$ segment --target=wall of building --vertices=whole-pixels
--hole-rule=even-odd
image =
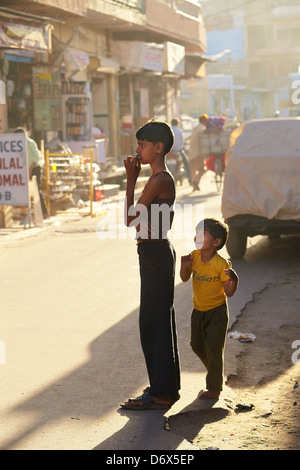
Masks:
[[[52,48],[48,55],[33,51],[29,62],[24,62],[27,51],[23,49],[19,51],[20,60],[18,64],[11,60],[10,73],[17,77],[24,77],[18,87],[18,93],[22,92],[25,81],[32,84],[35,67],[41,67],[42,74],[36,74],[41,95],[45,88],[42,83],[46,76],[51,80],[58,77],[61,81],[62,123],[54,130],[53,119],[51,129],[46,115],[38,121],[34,116],[37,108],[37,101],[32,89],[25,101],[26,111],[19,111],[19,118],[27,121],[28,126],[39,139],[43,137],[47,141],[56,135],[61,139],[68,138],[72,123],[74,126],[73,140],[81,141],[83,136],[76,134],[82,126],[72,121],[84,119],[83,112],[75,117],[74,106],[65,107],[66,95],[82,94],[82,102],[88,99],[91,105],[89,122],[90,130],[85,137],[88,142],[91,138],[91,128],[97,125],[103,129],[110,143],[108,151],[113,158],[119,158],[122,153],[120,142],[124,114],[132,114],[132,125],[136,126],[146,119],[156,116],[170,121],[175,114],[180,114],[180,81],[184,76],[184,54],[186,50],[203,52],[205,45],[205,33],[200,6],[195,2],[184,0],[173,2],[158,0],[147,2],[140,0],[127,1],[86,0],[20,0],[16,5],[7,0],[3,0],[3,6],[9,8],[15,7],[22,14],[36,15],[42,24],[46,16],[50,18],[51,28]],[[118,63],[113,56],[113,44],[117,39],[123,41],[128,40],[148,44],[150,40],[164,49],[164,59],[160,70],[155,70],[144,64],[137,68],[134,62],[129,68]],[[179,68],[172,68],[171,56],[175,58],[174,51],[178,47],[183,51],[182,63]],[[48,97],[44,95],[39,98],[40,114],[43,106],[41,100],[55,99],[51,105],[52,110],[57,97]],[[108,70],[102,63],[104,57],[113,61],[113,70]],[[69,112],[71,122],[66,133],[66,118]],[[10,124],[13,128],[16,123],[10,117]],[[51,90],[57,90],[56,84],[51,84]],[[68,97],[72,103],[75,97]],[[23,105],[20,99],[19,108]]]

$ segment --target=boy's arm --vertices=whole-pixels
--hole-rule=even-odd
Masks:
[[[234,294],[238,286],[239,280],[238,276],[234,270],[230,268],[224,270],[224,273],[229,276],[229,280],[223,282],[225,293],[227,297],[232,297]]]
[[[140,170],[140,161],[138,157],[133,158],[129,156],[124,162],[126,170],[127,176],[126,201],[125,208],[125,222],[126,226],[130,226],[134,220],[138,218],[142,210],[151,206],[152,201],[164,191],[168,190],[168,186],[172,181],[170,178],[166,181],[163,175],[154,179],[149,179],[136,205],[134,203],[134,194],[135,186]]]
[[[140,172],[141,166],[140,161],[138,157],[132,158],[134,157],[128,157],[124,162],[125,170],[126,168],[127,180],[126,194],[125,213],[125,226],[129,226],[132,221],[137,217],[130,214],[130,210],[134,205],[134,197],[135,185]]]
[[[181,257],[181,263],[180,276],[183,282],[187,282],[190,278],[192,271],[192,256],[190,253],[189,255]]]

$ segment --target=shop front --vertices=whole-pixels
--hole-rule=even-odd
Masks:
[[[7,113],[8,129],[13,129],[19,125],[26,125],[29,130],[34,131],[34,121],[33,70],[37,64],[46,64],[49,60],[51,48],[51,35],[52,27],[48,21],[24,18],[2,12],[0,12],[0,78],[6,83],[7,105]]]
[[[62,114],[61,139],[66,142],[73,153],[82,152],[83,148],[91,144],[92,118],[92,104],[89,79],[87,71],[89,64],[89,56],[83,52],[71,49],[66,49],[63,54],[60,66],[61,76],[61,106]]]
[[[171,123],[172,117],[180,115],[179,106],[180,80],[185,72],[184,64],[185,48],[177,44],[168,42],[161,44],[132,41],[114,41],[113,48],[113,57],[119,62],[121,69],[119,76],[119,114],[121,134],[120,141],[121,156],[133,154],[135,147],[135,130],[153,117]]]
[[[72,152],[82,152],[96,143],[93,135],[93,113],[92,106],[91,85],[88,71],[90,59],[89,53],[62,45],[62,50],[57,47],[58,42],[53,34],[54,26],[42,18],[38,21],[35,16],[29,19],[0,11],[0,77],[6,84],[6,93],[8,130],[12,130],[19,126],[25,126],[40,147],[41,142],[46,143],[55,139],[66,143]]]
[[[100,61],[96,54],[103,49],[104,40],[102,35],[97,36],[98,49],[92,47],[95,43],[93,32],[87,28],[79,27],[80,37],[87,39],[81,42],[76,41],[77,36],[71,28],[56,27],[53,36],[53,64],[59,69],[60,83],[61,123],[58,134],[59,140],[68,146],[72,153],[82,153],[94,149],[94,159],[96,163],[104,163],[106,158],[106,137],[109,131],[108,126],[103,127],[102,123],[97,118],[99,100],[103,101],[107,94],[104,87],[98,88],[97,84],[102,83],[103,79],[96,76],[97,68],[100,68]],[[103,105],[100,110],[103,114]]]

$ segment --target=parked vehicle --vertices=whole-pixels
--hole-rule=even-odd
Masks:
[[[249,121],[231,133],[231,147],[227,154],[227,159],[222,200],[222,214],[229,227],[230,231],[227,246],[227,251],[232,258],[239,258],[245,254],[247,246],[247,237],[253,237],[257,235],[266,235],[270,237],[279,237],[283,234],[300,234],[300,188],[299,184],[300,176],[300,118],[275,118]]]

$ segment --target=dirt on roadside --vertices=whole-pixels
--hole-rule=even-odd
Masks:
[[[191,409],[168,417],[166,427],[169,431],[184,437],[200,450],[299,450],[300,446],[300,292],[300,271],[279,282],[271,284],[255,295],[253,300],[247,304],[230,330],[254,334],[256,338],[254,342],[240,342],[234,339],[227,339],[225,358],[226,385],[219,400],[215,402],[196,399]]]

